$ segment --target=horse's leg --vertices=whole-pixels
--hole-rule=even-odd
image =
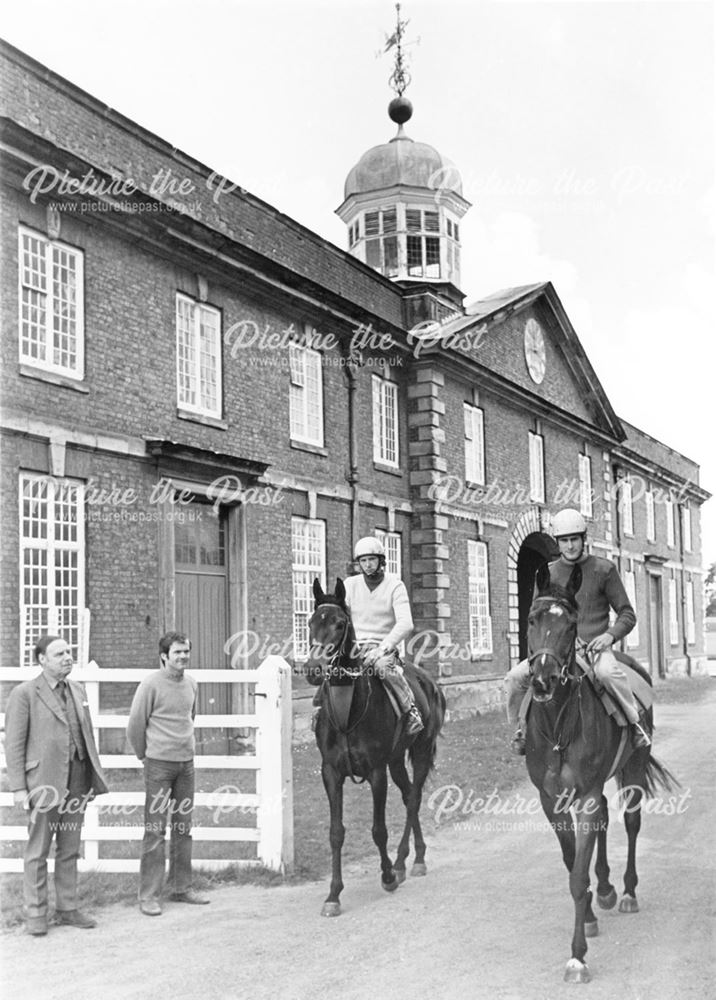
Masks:
[[[397,849],[396,861],[393,866],[398,882],[401,883],[405,881],[405,863],[409,850],[409,842],[411,827],[408,812],[409,802],[412,785],[405,764],[405,755],[403,754],[400,758],[389,763],[391,777],[401,793],[403,803],[406,809],[406,819],[402,836]]]
[[[575,844],[574,823],[570,811],[566,808],[559,809],[559,802],[543,790],[540,790],[540,797],[543,810],[559,841],[564,863],[570,873],[574,865],[575,850]]]
[[[372,836],[380,854],[382,875],[381,876],[381,884],[386,891],[392,892],[400,885],[387,852],[387,830],[385,818],[385,813],[387,793],[387,777],[385,765],[373,769],[369,777],[373,798],[373,817]]]
[[[574,807],[575,819],[575,858],[569,877],[570,891],[574,902],[575,920],[572,942],[572,956],[566,965],[564,979],[568,982],[589,982],[591,978],[585,960],[587,949],[585,926],[588,915],[591,911],[591,892],[589,886],[589,873],[601,812],[602,791],[600,789],[582,798]]]
[[[345,830],[342,820],[343,798],[343,786],[344,778],[338,774],[337,770],[324,762],[322,769],[322,776],[330,807],[330,832],[329,837],[332,853],[332,876],[329,894],[325,901],[321,912],[323,916],[337,916],[341,913],[340,900],[340,894],[343,888],[341,865],[341,852],[344,840]]]
[[[609,822],[608,804],[606,796],[602,795],[601,804],[601,811],[599,827],[597,834],[597,857],[595,867],[597,878],[597,901],[599,906],[604,909],[612,909],[617,902],[617,895],[614,887],[609,880],[610,872],[607,857],[607,837]]]
[[[426,737],[425,742],[421,742],[421,737],[419,736],[414,749],[412,764],[413,772],[412,785],[407,807],[406,829],[412,828],[414,841],[415,855],[414,861],[411,871],[411,876],[423,876],[427,874],[425,859],[426,846],[421,827],[419,816],[422,800],[422,793],[424,785],[430,771],[433,755],[432,741]]]
[[[619,905],[619,911],[628,913],[640,911],[635,891],[638,881],[636,866],[636,844],[641,825],[641,803],[643,792],[642,785],[636,782],[627,786],[628,790],[625,795],[624,808],[625,808],[624,819],[628,840],[628,851],[627,864],[624,877],[624,893]]]

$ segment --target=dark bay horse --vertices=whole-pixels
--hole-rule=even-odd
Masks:
[[[597,902],[601,908],[613,908],[617,898],[607,860],[608,803],[602,789],[616,761],[622,729],[606,712],[592,685],[575,661],[578,607],[575,598],[582,581],[581,567],[575,566],[566,588],[550,584],[548,567],[544,565],[537,575],[537,594],[528,616],[528,642],[532,697],[526,732],[526,753],[529,776],[539,792],[543,809],[558,837],[574,903],[575,917],[571,959],[567,962],[564,979],[568,982],[590,982],[590,973],[584,960],[587,949],[586,938],[598,934],[598,924],[592,909],[589,871],[596,841]],[[624,893],[619,908],[621,912],[638,912],[635,890],[638,881],[635,860],[637,836],[641,825],[641,796],[654,794],[657,784],[668,790],[677,782],[664,767],[651,756],[649,748],[633,749],[627,739],[615,773],[625,807],[624,820],[628,838],[628,856],[624,879]],[[653,731],[653,717],[650,709],[643,720],[649,733]],[[649,676],[632,659],[632,663],[651,684]]]
[[[405,666],[406,676],[414,691],[425,728],[415,736],[406,736],[404,720],[398,720],[382,682],[372,670],[364,668],[357,653],[355,635],[345,600],[343,581],[338,578],[335,594],[325,594],[318,580],[314,581],[315,610],[309,622],[311,652],[306,671],[309,682],[321,685],[321,710],[316,728],[316,739],[322,758],[322,776],[330,807],[330,841],[332,853],[332,876],[329,893],[322,908],[323,916],[340,915],[340,894],[343,888],[341,854],[345,831],[342,819],[345,777],[370,783],[373,799],[373,839],[380,853],[382,887],[393,892],[405,878],[405,861],[408,854],[411,830],[414,838],[415,858],[411,875],[426,875],[425,845],[419,820],[423,786],[435,759],[436,743],[445,715],[445,696],[430,675],[418,667]],[[385,815],[387,788],[387,768],[400,791],[406,810],[406,821],[393,866],[388,854]],[[413,774],[411,782],[406,766],[406,752],[411,762]]]

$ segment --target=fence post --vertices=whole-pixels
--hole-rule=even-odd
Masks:
[[[293,801],[291,744],[292,722],[291,668],[283,658],[275,655],[266,658],[258,668],[255,692],[255,712],[257,719],[256,751],[258,760],[257,783],[258,796],[257,823],[259,831],[258,858],[266,867],[283,872],[292,869],[294,857],[293,832]]]
[[[97,663],[93,660],[88,663],[85,656],[79,662],[74,672],[74,677],[84,685],[87,697],[87,702],[93,724],[93,732],[96,746],[99,754],[100,744],[100,731],[97,727],[100,699],[100,685],[99,680],[85,679],[86,674],[84,668],[91,672],[99,669]],[[90,802],[86,808],[84,822],[84,850],[83,855],[85,863],[94,867],[99,863],[99,812],[98,807],[94,802]]]

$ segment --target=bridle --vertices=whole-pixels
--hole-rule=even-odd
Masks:
[[[350,620],[344,609],[340,604],[333,602],[324,602],[316,608],[308,623],[309,631],[321,608],[330,607],[337,609],[343,617],[343,629],[340,642],[337,646],[335,651],[328,660],[328,665],[320,668],[324,678],[324,682],[332,677],[347,676],[355,679],[360,676],[362,672],[360,666],[354,669],[340,664],[346,651],[346,641],[348,637]]]

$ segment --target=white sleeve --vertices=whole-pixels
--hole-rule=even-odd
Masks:
[[[395,624],[389,634],[381,641],[380,646],[387,651],[395,649],[401,642],[412,634],[414,627],[407,590],[402,580],[397,582],[392,594],[392,604],[395,617]]]

